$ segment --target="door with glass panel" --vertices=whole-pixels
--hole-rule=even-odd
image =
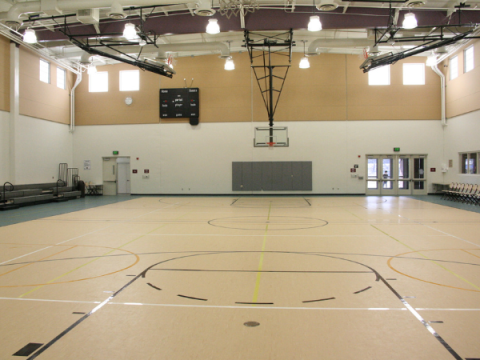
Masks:
[[[426,172],[426,155],[371,155],[367,157],[367,184],[366,195],[423,195],[427,194]]]
[[[411,160],[412,162],[412,171],[413,175],[412,182],[413,183],[412,192],[413,195],[427,195],[426,170],[426,156],[412,156]]]
[[[379,181],[381,168],[380,156],[367,156],[367,184],[366,195],[380,195],[380,191],[381,189]]]

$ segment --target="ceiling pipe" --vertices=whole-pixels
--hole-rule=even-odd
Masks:
[[[142,54],[157,53],[159,58],[166,58],[166,53],[170,52],[195,51],[213,51],[220,52],[220,58],[230,58],[230,50],[226,44],[219,42],[207,42],[205,43],[192,43],[170,44],[147,45],[142,48]],[[127,54],[138,54],[139,50],[139,45],[135,45],[127,46],[129,45],[120,47],[121,51]],[[68,53],[60,58],[70,58],[84,56],[85,52],[81,51],[82,52],[73,52],[69,54]],[[112,49],[105,47],[95,47],[105,53],[118,55],[118,52]],[[88,56],[92,56],[90,53]]]
[[[307,51],[307,55],[310,56],[318,55],[317,48],[334,48],[357,47],[368,47],[374,45],[374,41],[365,39],[317,39],[312,42],[309,46]]]
[[[114,1],[110,0],[56,0],[56,8],[65,12],[74,12],[79,9],[107,8],[111,8],[113,2],[115,2],[122,6],[146,6],[159,5],[159,0],[118,0]],[[22,2],[14,4],[7,12],[0,13],[0,19],[8,19],[8,13],[10,16],[17,15],[16,19],[18,19],[18,15],[29,13],[42,12],[41,1],[29,1],[27,2]],[[178,4],[185,3],[185,1],[179,0],[173,0],[168,2],[168,4]]]
[[[446,115],[446,100],[445,79],[445,75],[438,69],[437,65],[435,65],[431,67],[434,72],[438,75],[440,76],[441,82],[441,122],[442,126],[447,126]]]

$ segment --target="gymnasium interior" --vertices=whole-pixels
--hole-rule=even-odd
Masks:
[[[381,1],[301,0],[200,0],[193,2],[154,0],[0,0],[0,323],[0,359],[162,359],[232,359],[480,360],[480,112],[480,1],[416,0]]]

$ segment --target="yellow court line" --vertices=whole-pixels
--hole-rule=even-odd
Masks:
[[[37,290],[63,277],[68,275],[73,272],[102,258],[110,254],[115,251],[120,249],[129,244],[130,244],[155,231],[170,224],[169,223],[165,223],[158,227],[145,234],[142,235],[120,246],[109,251],[109,252],[105,253],[100,256],[61,275],[45,283],[44,285],[38,286],[31,290],[19,296],[19,298],[21,298],[27,295],[32,293]],[[188,214],[189,213],[186,213],[176,218],[177,219]]]
[[[263,240],[262,247],[259,264],[257,271],[255,288],[252,303],[256,303],[258,299],[259,290],[261,277],[261,273],[263,266],[264,253],[266,246],[267,235],[269,223],[268,222],[270,219],[270,215],[272,202],[270,201],[269,209],[267,219],[267,223],[265,231]]]
[[[66,251],[70,250],[76,247],[76,245],[75,245],[71,247],[50,255],[35,261],[36,262],[32,262],[19,267],[11,270],[4,273],[0,274],[0,277],[13,272],[31,265],[35,263],[46,259],[59,254]]]
[[[429,261],[453,275],[462,281],[468,284],[478,290],[480,290],[480,287],[471,282],[453,271],[435,261],[423,254],[419,251],[413,248],[399,240],[390,235],[383,231],[373,225],[371,225],[372,227],[386,235],[404,246],[417,253],[424,258]]]

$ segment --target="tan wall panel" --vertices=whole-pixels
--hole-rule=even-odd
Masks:
[[[447,118],[454,117],[470,112],[475,111],[480,109],[480,42],[477,40],[466,45],[439,65],[439,68],[443,68],[446,76],[446,110]],[[464,50],[473,44],[474,48],[474,69],[464,74]],[[456,79],[450,80],[449,61],[454,55],[458,55],[458,61],[459,75]]]
[[[427,85],[415,87],[403,86],[402,62],[425,62],[425,57],[410,58],[391,66],[391,85],[376,87],[368,85],[368,76],[358,68],[364,59],[356,55],[323,54],[309,58],[311,69],[299,69],[298,65],[303,54],[295,53],[292,57],[292,62],[274,118],[275,123],[283,121],[296,121],[408,119],[440,119],[440,79],[428,67],[426,73]],[[251,69],[247,52],[233,55],[236,68],[233,72],[223,70],[225,61],[216,55],[178,58],[174,63],[174,67],[177,72],[172,79],[141,71],[141,88],[139,92],[130,94],[118,92],[118,70],[133,68],[124,64],[105,66],[98,69],[109,72],[109,93],[88,94],[88,78],[78,87],[77,104],[77,125],[115,123],[121,124],[142,123],[160,123],[158,107],[158,93],[160,88],[181,88],[192,85],[200,89],[200,122],[240,122],[253,121],[268,124],[268,115],[256,80]],[[161,123],[186,123],[189,119],[163,119]],[[135,104],[128,108],[122,101],[128,95],[132,96]],[[138,105],[145,110],[143,116],[135,116],[137,110],[134,105]],[[280,88],[280,83],[276,80],[273,88]],[[101,111],[91,111],[92,106]]]
[[[5,111],[10,111],[10,40],[0,35],[0,92],[0,110]]]
[[[20,91],[19,108],[20,114],[66,124],[70,123],[70,99],[69,92],[73,83],[73,79],[72,74],[67,73],[66,89],[57,88],[57,65],[50,63],[50,68],[51,80],[49,84],[40,81],[39,76],[40,68],[39,61],[40,57],[30,50],[20,47]]]

